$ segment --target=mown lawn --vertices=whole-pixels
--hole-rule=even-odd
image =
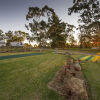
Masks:
[[[33,49],[33,51],[21,52],[16,52],[18,51],[14,52],[2,53],[0,53],[0,56],[4,56],[15,55],[23,54],[36,53],[50,53],[55,51],[52,49],[40,49],[42,50],[38,49]]]
[[[86,78],[90,87],[90,91],[92,95],[92,99],[95,100],[100,100],[100,63],[96,63],[88,62],[82,65],[84,75]]]
[[[86,62],[82,64],[80,65],[82,65],[83,73],[88,82],[89,88],[90,88],[90,92],[92,96],[92,100],[100,100],[100,61],[97,63],[89,61]],[[76,58],[80,56],[81,55],[76,56],[78,55],[73,55],[74,58]]]
[[[81,52],[86,53],[96,53],[100,52],[100,49],[95,50],[97,49],[85,48],[68,48],[65,50],[70,51],[78,52],[83,53]]]
[[[18,52],[14,53],[0,53],[0,56],[5,56],[14,55],[25,54],[34,53],[36,52]]]
[[[52,53],[48,53],[46,54],[40,55],[27,57],[12,59],[4,60],[0,61],[0,100],[65,100],[59,95],[55,91],[48,89],[47,85],[48,83],[53,77],[57,71],[61,68],[64,63],[66,58],[65,56]]]

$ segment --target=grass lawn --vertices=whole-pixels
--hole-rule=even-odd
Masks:
[[[23,52],[16,52],[4,53],[0,53],[0,56],[5,56],[12,55],[16,55],[19,54],[17,55],[22,54],[35,53],[50,53],[55,51],[52,49],[41,49],[41,52],[40,49],[33,49],[33,51]]]
[[[47,85],[50,80],[52,79],[55,74],[61,67],[63,65],[66,58],[65,56],[52,53],[46,53],[48,54],[33,56],[20,58],[4,60],[0,61],[0,100],[65,100],[60,96],[55,91],[48,89]]]
[[[91,94],[92,96],[92,100],[100,100],[100,62],[96,63],[89,61],[87,62],[82,64],[83,73],[88,82],[90,89]],[[80,56],[81,55],[76,56],[78,55],[73,55],[74,58],[76,58]]]
[[[100,100],[100,63],[96,64],[97,63],[86,62],[88,63],[81,65],[83,66],[82,69],[83,67],[83,72],[87,80],[90,87],[90,90],[92,95],[92,99],[95,100]]]
[[[16,52],[14,53],[0,53],[0,56],[4,56],[13,55],[25,54],[32,53],[36,53],[34,52]]]
[[[100,52],[100,49],[94,50],[96,49],[86,48],[68,48],[65,50],[70,51],[79,52],[83,53],[81,52],[88,53],[96,53]]]
[[[33,52],[20,52],[8,53],[0,53],[0,56],[4,56],[15,55],[25,54],[34,53],[39,53],[41,52],[37,52],[31,51]],[[41,53],[43,53],[42,51]]]

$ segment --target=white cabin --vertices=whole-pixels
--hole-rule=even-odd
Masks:
[[[10,46],[15,47],[23,47],[25,45],[23,43],[19,42],[10,42]]]

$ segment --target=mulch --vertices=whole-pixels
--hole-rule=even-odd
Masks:
[[[75,60],[71,58],[70,54],[67,54],[66,65],[63,66],[56,74],[52,80],[48,83],[48,87],[53,90],[57,92],[62,96],[66,99],[64,100],[91,100],[88,98],[88,94],[87,87],[88,87],[87,84],[86,79],[85,79],[83,74],[82,71],[79,71],[75,70],[74,66],[75,62]],[[84,88],[85,92],[81,95],[82,94],[77,94],[72,91],[71,90],[71,86],[70,88],[68,84],[71,84],[67,82],[69,81],[67,80],[70,80],[72,78],[78,79],[84,81]]]

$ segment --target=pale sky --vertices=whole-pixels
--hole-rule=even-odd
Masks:
[[[68,13],[67,8],[71,7],[72,5],[72,0],[0,0],[0,29],[1,29],[5,32],[9,30],[14,30],[12,31],[19,30],[26,31],[25,25],[26,21],[25,17],[28,11],[28,8],[33,6],[33,7],[37,6],[41,8],[42,7],[45,5],[49,5],[47,6],[52,7],[60,18],[61,19],[64,21],[77,26],[79,24],[77,23],[78,15],[76,14],[74,14],[70,16],[68,16]]]
[[[30,7],[34,7],[37,6],[41,8],[45,5],[47,5],[55,10],[56,13],[62,21],[64,21],[70,24],[72,24],[76,26],[78,26],[77,19],[78,21],[78,14],[73,14],[70,16],[68,16],[68,8],[72,6],[73,4],[73,0],[0,0],[0,29],[1,29],[5,32],[9,31],[9,30],[13,31],[17,30],[21,30],[27,32],[27,29],[25,28],[26,20],[26,15],[28,11],[29,6]],[[74,36],[77,38],[77,37],[76,33]]]

